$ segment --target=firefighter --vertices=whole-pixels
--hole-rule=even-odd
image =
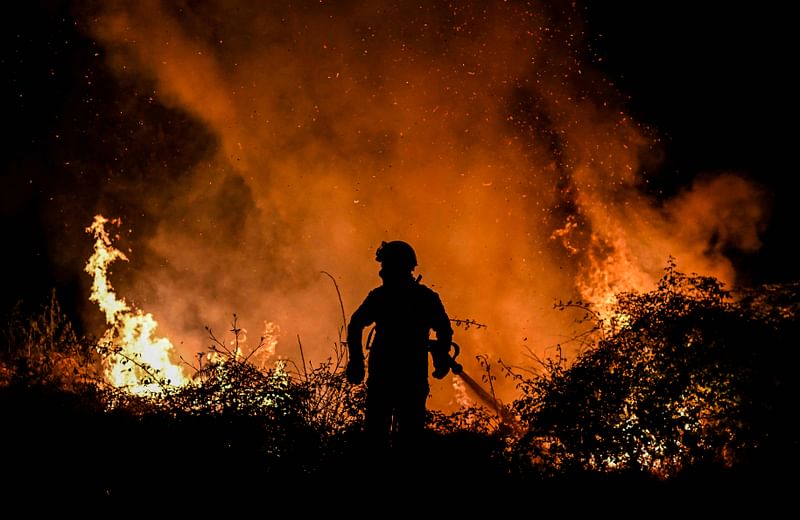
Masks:
[[[434,367],[433,377],[443,379],[451,368],[449,354],[453,333],[449,318],[438,294],[412,277],[417,261],[415,251],[408,243],[401,241],[382,242],[376,253],[382,285],[372,290],[351,317],[347,332],[349,356],[346,372],[348,382],[359,385],[365,378],[365,360],[362,339],[364,329],[375,323],[374,338],[369,348],[365,431],[374,448],[386,449],[391,446],[412,447],[418,443],[426,423],[426,401],[429,393],[428,372],[428,352],[431,351]],[[428,339],[431,331],[435,332],[435,340]]]

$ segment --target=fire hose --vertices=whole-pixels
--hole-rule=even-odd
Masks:
[[[506,407],[487,391],[464,370],[462,365],[456,360],[461,350],[459,345],[455,342],[451,342],[450,348],[446,354],[447,358],[448,367],[451,372],[462,380],[465,384],[484,404],[493,409],[500,419],[509,423],[510,415]],[[429,345],[429,351],[433,347]],[[449,351],[453,352],[452,356]]]
[[[456,343],[451,341],[450,347],[446,355],[447,368],[456,376],[460,378],[471,391],[487,406],[494,411],[501,420],[509,423],[513,421],[506,407],[488,392],[463,369],[463,365],[456,360],[461,351],[460,346]],[[366,345],[367,350],[370,349],[375,332],[374,326],[368,333]],[[428,351],[433,351],[433,345],[432,340],[429,340],[428,347]],[[453,354],[449,354],[452,350]]]

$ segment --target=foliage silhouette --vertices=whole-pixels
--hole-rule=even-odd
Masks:
[[[594,345],[582,352],[571,366],[560,356],[542,362],[542,371],[532,376],[507,368],[507,375],[516,379],[521,396],[513,405],[527,429],[514,445],[514,451],[539,462],[552,473],[575,471],[652,473],[663,478],[674,476],[688,469],[702,467],[740,468],[752,464],[777,464],[790,453],[796,460],[797,442],[785,433],[799,396],[794,370],[797,362],[797,285],[740,295],[736,300],[715,278],[682,274],[671,259],[656,290],[648,293],[621,293],[613,314],[604,320],[584,307],[596,321]],[[578,305],[571,302],[556,307]]]
[[[798,284],[771,285],[743,291],[729,291],[713,278],[681,273],[671,259],[657,288],[649,293],[619,293],[613,313],[601,317],[590,305],[571,301],[554,305],[557,310],[577,310],[591,325],[588,333],[576,339],[583,346],[572,363],[558,349],[531,371],[500,364],[496,370],[483,355],[484,384],[491,384],[500,373],[515,380],[519,396],[505,407],[513,422],[480,405],[450,413],[428,412],[428,473],[446,471],[471,485],[538,485],[540,490],[568,483],[672,483],[689,489],[710,479],[751,483],[797,466],[798,444],[792,420],[799,396],[796,372],[798,357]],[[173,388],[151,371],[163,392],[139,396],[109,385],[102,376],[103,358],[113,351],[89,338],[77,338],[54,296],[33,316],[7,315],[0,352],[0,414],[4,425],[0,442],[10,450],[3,470],[12,494],[34,489],[89,497],[192,493],[210,482],[221,494],[284,488],[303,482],[328,486],[342,476],[359,477],[367,461],[359,458],[363,434],[364,387],[345,382],[342,328],[330,358],[316,365],[306,362],[299,337],[302,366],[283,360],[264,362],[263,338],[255,348],[245,353],[236,314],[231,327],[232,340],[223,340],[208,329],[211,347],[199,356],[192,384]]]

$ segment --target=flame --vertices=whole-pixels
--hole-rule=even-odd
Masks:
[[[105,228],[105,224],[121,225],[120,219],[107,219],[100,215],[96,215],[92,224],[85,231],[95,236],[94,252],[84,268],[93,278],[90,300],[97,303],[103,312],[110,327],[103,334],[100,345],[109,346],[113,354],[107,358],[105,376],[110,383],[118,387],[124,387],[137,394],[160,393],[163,389],[163,383],[174,386],[182,386],[188,383],[189,379],[181,366],[172,362],[171,358],[174,348],[169,339],[154,336],[158,323],[150,313],[144,313],[117,296],[108,279],[108,269],[111,263],[119,259],[128,261],[127,257],[112,245],[111,239]]]
[[[135,290],[155,295],[152,308],[172,336],[190,337],[199,318],[238,310],[232,304],[271,314],[289,339],[301,333],[315,356],[325,357],[341,320],[340,306],[321,291],[317,276],[322,269],[340,279],[342,307],[352,311],[378,281],[373,250],[383,240],[406,239],[416,247],[425,284],[435,285],[451,315],[474,317],[491,326],[464,339],[477,351],[524,364],[523,338],[540,354],[574,333],[573,319],[551,312],[553,301],[577,297],[606,314],[618,292],[653,289],[671,255],[685,271],[712,275],[729,284],[737,280],[728,252],[757,250],[767,211],[757,186],[733,172],[713,175],[672,196],[644,190],[645,176],[662,154],[659,136],[633,119],[615,86],[584,59],[584,32],[578,7],[553,9],[543,2],[388,4],[378,9],[371,2],[295,4],[211,2],[177,6],[168,2],[114,2],[89,8],[81,25],[104,52],[104,61],[120,82],[119,95],[142,113],[123,115],[141,121],[140,154],[129,154],[159,173],[148,192],[139,177],[116,176],[112,188],[127,195],[126,207],[141,207],[154,221],[142,237],[156,262],[137,271]],[[497,381],[496,393],[506,401],[517,392],[511,381]],[[296,356],[293,340],[277,344],[278,356]],[[162,161],[161,147],[165,147],[176,162]],[[458,400],[437,396],[437,405]],[[108,306],[111,317],[123,311]]]

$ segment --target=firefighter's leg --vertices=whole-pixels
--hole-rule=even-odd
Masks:
[[[388,450],[390,443],[390,432],[392,425],[392,412],[390,395],[385,387],[373,383],[368,386],[367,392],[366,415],[365,431],[370,450],[380,455]]]
[[[420,385],[414,388],[407,389],[403,395],[398,396],[396,417],[397,425],[397,443],[401,458],[407,462],[416,464],[423,451],[426,417],[426,405],[429,389],[427,385]]]

